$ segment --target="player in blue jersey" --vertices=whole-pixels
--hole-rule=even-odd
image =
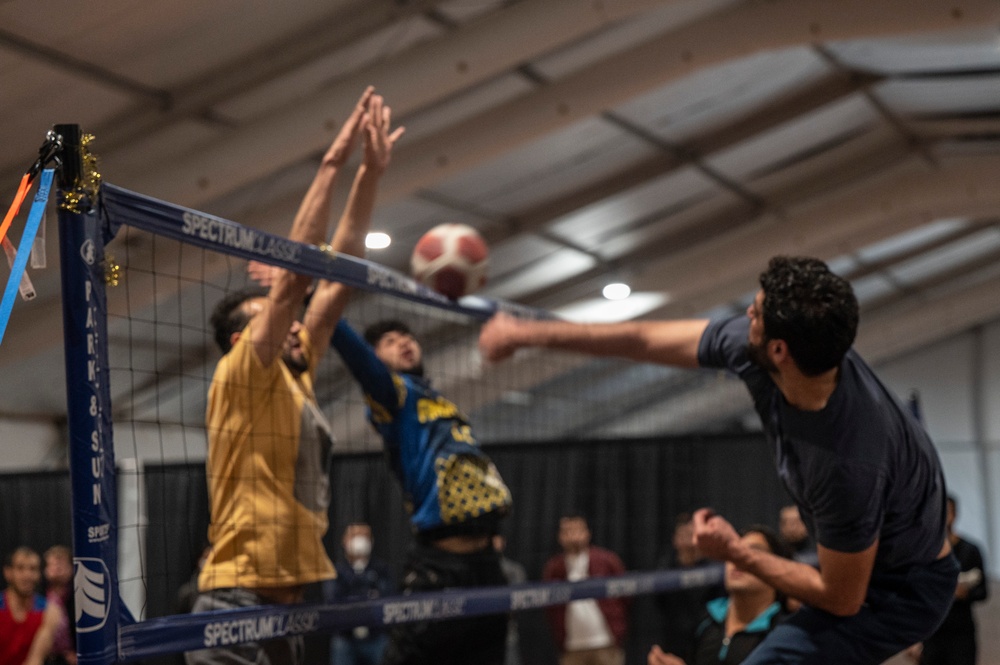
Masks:
[[[423,375],[421,347],[404,322],[387,320],[367,328],[364,340],[344,321],[339,322],[331,342],[365,393],[370,421],[383,439],[390,467],[401,484],[416,540],[409,553],[403,587],[408,591],[506,584],[499,553],[492,547],[492,538],[511,506],[511,495],[488,457],[480,450],[467,417],[452,403],[435,390]],[[506,616],[487,616],[476,618],[405,624],[392,629],[384,663],[393,665],[405,663],[503,663],[507,628]]]
[[[957,582],[958,567],[945,536],[945,484],[939,459],[928,435],[851,347],[858,325],[858,305],[850,285],[817,259],[775,257],[760,278],[761,287],[745,316],[719,320],[648,321],[598,325],[524,321],[501,315],[488,322],[481,333],[480,348],[487,360],[502,360],[522,346],[558,348],[686,367],[722,368],[736,374],[747,385],[775,454],[778,471],[817,544],[819,568],[746,548],[729,522],[705,509],[695,514],[695,540],[702,551],[713,558],[730,561],[804,604],[802,609],[771,633],[746,663],[880,663],[934,631],[946,614]]]

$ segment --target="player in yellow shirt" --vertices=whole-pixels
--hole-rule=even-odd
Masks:
[[[343,309],[344,299],[336,297],[331,282],[319,281],[301,323],[296,317],[312,279],[281,269],[270,270],[270,290],[232,293],[217,306],[212,318],[216,340],[223,352],[208,393],[207,424],[209,445],[207,465],[211,518],[209,533],[211,549],[198,581],[200,594],[193,607],[195,612],[272,603],[300,602],[303,585],[335,577],[335,571],[321,541],[328,527],[330,431],[313,395],[313,375]],[[390,108],[369,87],[327,151],[293,222],[289,240],[317,245],[324,242],[328,229],[334,181],[362,134],[365,154],[330,246],[334,251],[361,254],[380,176],[388,165],[393,146],[404,130],[392,130]],[[301,637],[190,652],[186,656],[188,664],[230,663],[284,664],[302,661]]]

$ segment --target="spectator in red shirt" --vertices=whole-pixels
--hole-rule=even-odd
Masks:
[[[623,598],[596,600],[592,599],[573,601],[566,605],[550,608],[548,612],[556,644],[561,653],[559,665],[622,665],[624,661],[624,643],[627,626],[627,601]],[[626,570],[619,556],[606,549],[591,545],[591,534],[586,517],[571,513],[560,518],[558,540],[563,552],[550,558],[544,569],[543,579],[575,581],[591,578],[621,575]]]
[[[51,648],[55,628],[60,616],[58,606],[47,604],[44,597],[35,592],[41,579],[41,559],[37,552],[27,547],[19,547],[12,552],[4,563],[3,572],[7,588],[0,596],[0,662],[4,665],[41,665]]]

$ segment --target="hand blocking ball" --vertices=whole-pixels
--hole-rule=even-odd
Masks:
[[[488,265],[488,248],[482,236],[473,228],[465,224],[447,223],[436,226],[422,236],[415,246],[411,259],[412,274],[416,280],[454,300],[474,292],[485,285]]]

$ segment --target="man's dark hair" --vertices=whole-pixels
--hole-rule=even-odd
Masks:
[[[8,552],[3,561],[3,567],[8,568],[13,567],[14,559],[19,556],[28,556],[37,558],[41,561],[40,555],[33,549],[31,547],[22,545]]]
[[[241,309],[242,304],[248,300],[268,296],[267,290],[257,287],[251,287],[227,294],[215,307],[210,319],[214,334],[215,341],[224,354],[228,353],[232,346],[230,339],[233,333],[242,331],[251,318]]]
[[[382,320],[367,327],[364,332],[364,339],[373,347],[377,346],[380,339],[386,334],[390,332],[396,332],[413,336],[412,332],[408,325],[399,320]]]
[[[586,524],[589,530],[589,520],[586,514],[581,511],[567,511],[560,515],[560,522],[563,520],[582,520]]]
[[[772,554],[788,559],[793,559],[794,557],[792,549],[777,533],[773,528],[760,524],[753,524],[743,529],[740,533],[741,536],[745,536],[751,533],[757,533],[764,537]]]
[[[765,340],[781,339],[785,342],[796,365],[806,376],[816,376],[838,366],[854,341],[859,320],[858,303],[849,282],[831,272],[825,263],[815,258],[778,256],[771,259],[767,271],[760,275],[760,283],[764,293],[762,312]]]

